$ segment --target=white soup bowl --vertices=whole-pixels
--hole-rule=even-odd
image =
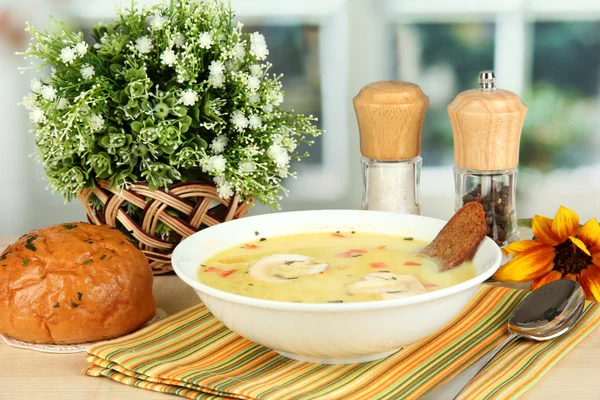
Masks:
[[[367,362],[390,355],[404,346],[414,343],[441,329],[458,315],[475,295],[481,283],[493,275],[500,265],[501,251],[491,239],[487,238],[480,245],[473,259],[477,275],[473,278],[450,287],[412,297],[368,302],[335,304],[285,302],[259,299],[229,293],[200,283],[197,278],[197,271],[201,263],[217,253],[242,243],[256,240],[255,231],[260,232],[261,237],[266,237],[315,232],[355,231],[398,235],[427,241],[431,241],[444,225],[445,221],[420,216],[357,210],[320,210],[268,214],[243,218],[204,229],[181,242],[173,252],[172,263],[175,273],[187,284],[193,288],[207,308],[228,328],[251,341],[270,348],[287,357],[306,362],[336,364]]]

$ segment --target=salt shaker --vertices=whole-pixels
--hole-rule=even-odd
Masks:
[[[362,209],[413,214],[420,215],[419,190],[419,183],[422,160],[421,149],[422,127],[428,103],[428,97],[424,95],[419,86],[412,83],[395,81],[382,81],[365,85],[356,96],[353,101],[360,133],[361,162],[364,188],[362,202]]]
[[[496,88],[494,72],[484,71],[479,74],[480,88],[465,91],[457,95],[453,102],[447,108],[453,132],[455,165],[454,172],[456,195],[455,208],[456,210],[466,203],[476,201],[482,204],[486,213],[487,235],[501,246],[518,239],[516,204],[516,183],[518,168],[520,139],[523,125],[528,108],[515,93]]]

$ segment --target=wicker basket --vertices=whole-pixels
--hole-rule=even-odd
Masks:
[[[98,180],[95,188],[85,189],[80,193],[79,198],[85,207],[88,219],[93,224],[106,224],[113,227],[117,227],[117,220],[139,243],[139,247],[146,254],[155,275],[173,271],[170,261],[172,251],[181,240],[204,228],[244,216],[248,211],[249,205],[240,201],[237,195],[225,201],[218,196],[215,186],[204,182],[192,181],[172,185],[167,189],[151,190],[146,183],[136,183],[121,191],[111,190],[109,180]],[[154,234],[159,221],[170,227],[173,233],[166,241]],[[129,216],[123,208],[129,203],[143,210],[141,217],[137,220]],[[104,213],[99,213],[89,205],[89,200],[92,195],[96,196],[104,206]],[[167,210],[176,210],[179,218],[169,214]]]

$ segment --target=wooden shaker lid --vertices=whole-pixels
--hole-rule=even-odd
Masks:
[[[483,82],[480,76],[481,89],[468,90],[458,94],[451,104],[447,108],[453,132],[454,142],[454,156],[456,165],[466,169],[484,171],[504,170],[516,167],[519,161],[519,150],[521,134],[527,111],[527,107],[516,94],[508,90],[496,89],[494,83],[495,78],[491,72],[483,72],[491,77],[490,82]]]
[[[363,156],[377,160],[402,160],[409,159],[419,156],[421,152],[422,127],[429,99],[421,90],[419,86],[412,83],[395,81],[382,81],[369,84],[363,87],[353,100],[354,107],[360,132],[360,146]]]

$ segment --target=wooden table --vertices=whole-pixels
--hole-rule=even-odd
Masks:
[[[48,354],[10,347],[0,340],[0,399],[5,400],[73,400],[166,399],[167,395],[130,387],[104,378],[94,378],[85,376],[80,372],[86,363],[83,353],[71,354]],[[596,400],[600,398],[600,330],[596,330],[563,359],[532,389],[522,398],[529,399],[559,399]],[[166,311],[169,315],[185,308],[199,301],[193,290],[173,275],[155,277],[154,290],[158,307]],[[9,244],[16,240],[16,237],[0,237],[0,252]]]

